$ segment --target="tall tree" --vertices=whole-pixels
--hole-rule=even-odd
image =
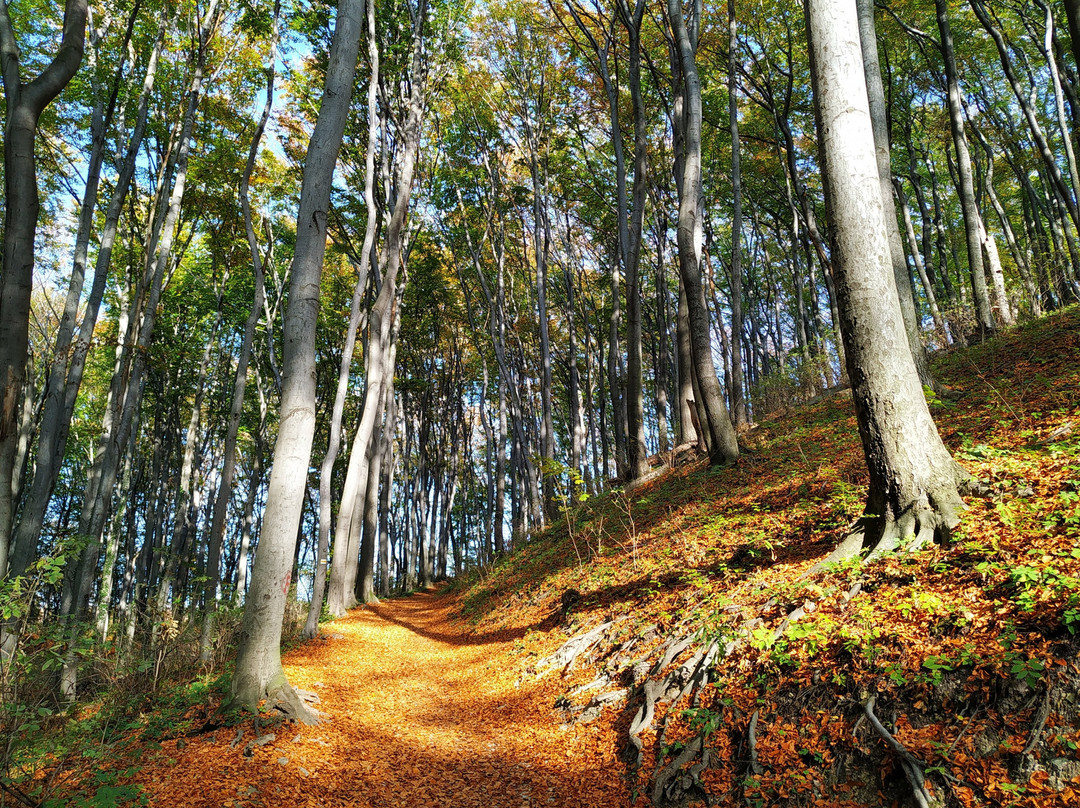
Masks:
[[[835,263],[840,320],[860,435],[871,480],[865,511],[855,531],[832,555],[833,560],[868,550],[870,559],[898,548],[914,550],[938,537],[945,537],[958,522],[964,505],[959,490],[971,479],[944,447],[931,417],[908,344],[894,282],[860,43],[856,0],[807,0],[805,7],[811,50],[811,69],[830,236]]]
[[[322,102],[307,150],[297,221],[297,232],[284,325],[285,337],[282,372],[281,414],[260,538],[243,615],[232,693],[235,702],[253,709],[264,696],[276,697],[303,721],[315,720],[285,678],[280,659],[281,630],[290,583],[295,545],[306,489],[315,422],[315,333],[331,186],[350,105],[361,34],[364,29],[364,0],[339,0]]]
[[[741,157],[738,112],[738,87],[736,79],[736,67],[738,40],[734,0],[728,0],[728,102],[729,126],[732,144],[731,176],[732,186],[732,226],[730,272],[731,310],[731,409],[735,425],[744,427],[749,421],[744,390],[744,371],[742,355],[743,311],[742,276],[742,224],[743,208],[741,172]]]
[[[36,157],[38,126],[43,111],[72,80],[84,56],[88,0],[66,0],[60,43],[57,53],[40,74],[28,81],[24,80],[19,47],[9,14],[7,0],[0,0],[0,72],[5,92],[4,153],[4,202],[3,263],[0,267],[0,578],[6,574],[14,513],[13,484],[28,353],[31,294],[35,261],[35,243],[40,207]]]
[[[888,235],[894,279],[909,345],[922,385],[933,388],[934,382],[929,370],[920,334],[919,317],[915,304],[906,255],[900,233],[892,191],[891,149],[886,104],[878,53],[873,0],[858,0],[859,28],[864,68],[881,188],[881,196]]]
[[[701,427],[705,434],[710,458],[713,464],[724,465],[735,462],[739,455],[738,442],[724,400],[713,359],[708,310],[705,302],[702,267],[703,209],[701,138],[702,113],[701,84],[696,62],[696,36],[692,36],[680,0],[668,0],[668,15],[680,67],[684,98],[682,111],[683,145],[681,175],[678,179],[679,209],[677,228],[679,263],[689,314],[689,336],[700,411],[705,415]],[[699,22],[695,16],[692,26],[696,32]]]

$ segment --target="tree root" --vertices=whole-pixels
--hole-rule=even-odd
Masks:
[[[760,775],[764,773],[764,769],[758,761],[756,731],[760,711],[755,710],[750,721],[748,731],[748,746],[750,758],[749,768],[754,775]]]
[[[618,621],[616,620],[603,623],[590,630],[578,634],[566,641],[556,652],[537,663],[537,669],[548,670],[560,668],[564,674],[568,672],[579,657],[592,648],[598,643],[606,631]]]
[[[321,714],[308,702],[317,703],[319,699],[315,694],[299,690],[286,683],[268,695],[267,702],[268,706],[279,711],[288,717],[305,725],[317,725],[321,720]]]
[[[941,805],[941,801],[928,791],[925,784],[926,780],[924,772],[925,764],[909,752],[881,723],[874,712],[876,696],[871,696],[863,706],[864,713],[877,734],[882,738],[899,757],[905,775],[912,789],[917,805],[921,808],[937,808]]]
[[[710,751],[704,747],[704,739],[698,735],[686,745],[677,757],[656,775],[653,786],[652,799],[654,805],[661,805],[665,801],[675,801],[682,795],[691,792],[696,788],[700,790],[700,775],[710,764]],[[683,767],[699,756],[699,760],[684,771]]]

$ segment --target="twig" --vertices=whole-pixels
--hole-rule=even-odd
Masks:
[[[0,789],[12,795],[18,801],[31,808],[40,808],[40,803],[35,801],[20,790],[0,779]]]
[[[1020,421],[1021,419],[1017,412],[994,386],[988,381],[986,377],[975,364],[972,360],[965,355],[966,360],[980,380],[1004,405],[1016,420]]]
[[[1027,744],[1023,750],[1022,754],[1026,756],[1031,754],[1034,750],[1038,743],[1049,716],[1051,704],[1051,689],[1049,685],[1046,688],[1044,699],[1037,713],[1037,721],[1033,728]]]
[[[982,711],[980,707],[968,720],[961,729],[956,738],[943,756],[947,761],[968,729],[974,722],[977,715]]]

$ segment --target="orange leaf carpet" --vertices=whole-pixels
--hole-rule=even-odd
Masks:
[[[267,808],[278,806],[381,808],[442,807],[525,808],[535,806],[570,806],[614,808],[630,805],[623,764],[618,761],[618,740],[609,720],[565,729],[552,703],[562,690],[557,675],[538,682],[528,677],[519,682],[522,658],[513,651],[523,632],[476,635],[452,617],[457,600],[434,593],[424,593],[352,611],[347,617],[323,627],[324,638],[299,647],[284,658],[290,683],[320,695],[324,721],[313,728],[288,725],[262,730],[275,733],[275,740],[242,754],[253,733],[248,720],[244,740],[231,749],[235,728],[181,742],[171,741],[144,763],[136,779],[145,790],[151,806],[212,806],[216,808]]]

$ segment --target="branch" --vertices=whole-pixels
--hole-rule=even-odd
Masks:
[[[40,808],[40,803],[34,800],[20,790],[0,779],[0,789],[12,795],[19,802],[31,808]],[[4,5],[3,0],[0,0],[0,6]]]

